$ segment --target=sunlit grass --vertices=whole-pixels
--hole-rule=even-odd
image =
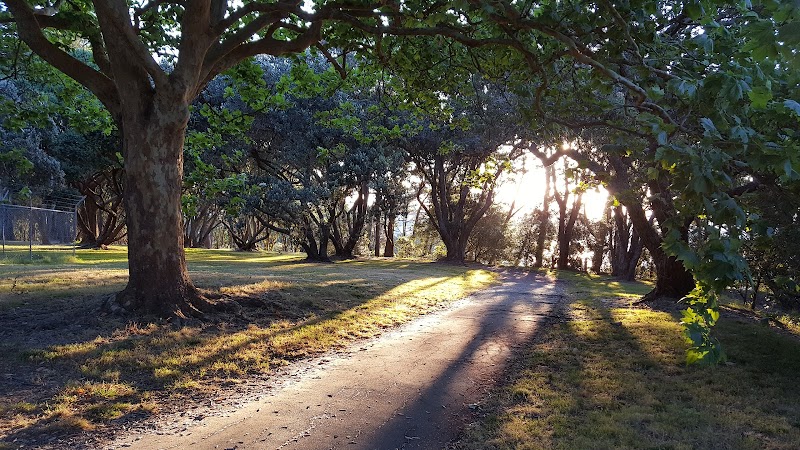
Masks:
[[[548,270],[547,274],[554,278],[569,282],[568,293],[579,298],[606,299],[624,299],[632,301],[637,300],[653,288],[652,283],[645,281],[621,281],[611,276],[569,271]]]
[[[729,363],[718,367],[687,367],[684,363],[685,346],[675,310],[667,312],[627,306],[624,300],[614,303],[603,301],[611,289],[618,298],[616,287],[609,283],[599,287],[573,286],[577,294],[559,313],[563,320],[553,322],[538,335],[525,355],[514,368],[513,381],[498,390],[495,399],[487,407],[489,415],[471,429],[458,448],[546,449],[796,449],[800,438],[800,344],[797,339],[780,333],[753,320],[731,316],[724,316],[716,331],[728,354]]]
[[[290,361],[341,347],[358,338],[368,337],[493,283],[496,277],[492,272],[455,266],[408,261],[374,260],[319,264],[304,263],[299,255],[193,250],[186,252],[190,271],[198,286],[253,303],[245,309],[245,318],[221,316],[216,322],[178,329],[163,323],[127,323],[108,316],[112,328],[100,329],[90,338],[75,340],[56,345],[22,347],[0,354],[0,363],[23,375],[44,369],[43,376],[58,380],[58,386],[46,392],[12,393],[1,401],[0,432],[5,435],[22,430],[90,430],[123,417],[153,413],[165,403],[194,398],[198,393],[210,395],[225,383],[237,383],[252,376],[264,376]],[[26,308],[46,312],[51,308],[70,307],[70,302],[97,302],[97,295],[121,290],[126,280],[124,251],[114,247],[110,250],[77,250],[76,262],[57,265],[8,265],[0,267],[0,293],[9,294],[0,300],[0,314]]]
[[[780,327],[796,335],[800,336],[800,312],[795,310],[782,310],[771,305],[761,306],[753,310],[750,303],[744,304],[740,298],[734,298],[730,296],[723,296],[721,303],[723,308],[730,308],[736,310],[745,314],[749,314],[760,320],[766,325],[768,324]]]

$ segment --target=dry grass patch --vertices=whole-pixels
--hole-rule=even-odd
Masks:
[[[67,267],[3,266],[1,289],[6,288],[11,270],[17,281],[33,285],[53,274],[64,282],[41,283],[40,289],[27,289],[23,302],[10,302],[0,309],[0,332],[8,352],[0,352],[0,372],[16,374],[6,380],[0,379],[0,411],[10,411],[0,416],[0,433],[7,439],[36,439],[36,435],[89,429],[145,416],[176,402],[201,401],[224,385],[236,384],[253,377],[265,377],[286,362],[343,346],[357,338],[368,337],[493,283],[496,277],[492,272],[455,266],[407,261],[352,261],[333,264],[307,264],[294,255],[274,255],[213,251],[190,251],[189,268],[198,285],[239,301],[244,307],[242,314],[222,314],[199,326],[178,329],[163,323],[133,323],[117,317],[98,317],[96,311],[102,296],[73,297],[69,293],[92,289],[91,276],[122,270],[119,262],[104,260],[105,268],[75,262]],[[29,326],[28,332],[11,330],[10,323]],[[123,281],[108,283],[109,290],[121,288]],[[89,258],[109,258],[89,252]],[[27,409],[17,405],[22,403],[33,405]],[[79,250],[78,261],[85,256]]]
[[[551,322],[536,338],[527,354],[514,365],[513,381],[499,390],[486,418],[471,429],[458,448],[544,449],[797,449],[800,438],[800,344],[795,337],[779,334],[755,321],[734,315],[726,315],[716,330],[729,356],[729,363],[718,367],[687,367],[684,363],[685,347],[677,317],[677,308],[667,312],[643,308],[617,307],[594,296],[604,297],[609,286],[588,289],[584,287],[575,290],[585,292],[559,311],[564,320]]]

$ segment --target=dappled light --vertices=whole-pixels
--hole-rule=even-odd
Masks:
[[[796,449],[800,437],[800,1],[612,1],[237,0],[183,1],[2,0],[0,14],[0,448],[302,448],[593,449]]]
[[[170,324],[123,322],[111,315],[91,324],[82,334],[97,333],[87,340],[76,340],[56,330],[69,326],[70,317],[98,301],[72,306],[60,299],[64,308],[63,323],[54,318],[49,333],[61,334],[61,338],[41,338],[42,342],[62,341],[52,346],[38,347],[35,341],[25,341],[22,334],[7,336],[15,349],[2,357],[22,361],[23,367],[44,365],[37,393],[24,389],[7,392],[1,408],[12,413],[1,425],[6,431],[20,434],[94,428],[120,417],[143,417],[157,410],[163,401],[190,400],[217,390],[219,383],[244,377],[269,375],[290,361],[336,348],[357,338],[369,337],[492,282],[494,275],[486,271],[405,261],[351,261],[328,265],[299,263],[296,256],[215,251],[193,251],[188,264],[201,270],[193,273],[200,286],[216,287],[223,296],[243,302],[243,313],[218,317],[211,323],[175,329]],[[19,297],[45,314],[49,309],[48,300],[82,292],[96,292],[103,281],[111,292],[124,284],[123,270],[70,267],[42,269],[17,266],[5,269],[3,283],[17,282]],[[21,303],[12,300],[0,306],[7,310]],[[94,252],[78,250],[78,259]],[[27,411],[18,402],[30,405]]]
[[[641,448],[645,447],[722,449],[739,448],[793,448],[800,438],[797,421],[800,397],[795,387],[800,380],[800,344],[794,339],[778,335],[755,322],[732,318],[720,325],[719,335],[727,344],[730,363],[711,369],[685,366],[683,353],[685,348],[676,319],[679,310],[663,311],[607,304],[600,300],[605,294],[588,296],[577,294],[586,299],[569,302],[563,311],[564,320],[556,322],[534,341],[513,382],[500,392],[498,414],[470,433],[463,448],[483,448],[484,443],[499,447],[572,449],[577,448]],[[767,354],[759,349],[774,348],[781,354]]]

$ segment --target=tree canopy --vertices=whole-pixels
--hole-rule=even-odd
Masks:
[[[255,131],[234,143],[261,162],[261,173],[239,187],[255,199],[242,206],[266,213],[259,223],[289,231],[286,225],[307,223],[300,234],[320,232],[318,240],[348,241],[365,220],[365,180],[377,187],[390,174],[395,145],[403,148],[430,189],[431,203],[422,203],[450,253],[463,253],[470,233],[462,236],[446,223],[468,224],[490,210],[493,179],[502,168],[496,152],[501,143],[539,155],[566,137],[581,144],[569,155],[595,182],[606,185],[626,211],[648,253],[671,274],[684,270],[683,278],[666,280],[688,297],[690,308],[683,317],[691,343],[690,360],[718,360],[722,356],[709,331],[718,318],[717,296],[726,288],[751,276],[742,249],[767,231],[766,219],[785,224],[787,218],[749,206],[747,199],[758,190],[792,191],[798,184],[800,99],[800,9],[796,2],[695,0],[627,2],[462,0],[443,2],[294,2],[160,1],[34,2],[7,0],[0,18],[3,50],[10,74],[30,52],[48,64],[86,88],[104,106],[120,135],[125,171],[124,193],[130,254],[130,283],[116,301],[122,308],[184,318],[214,307],[189,281],[184,258],[184,149],[192,102],[205,91],[215,98],[222,119],[189,136],[189,146],[225,147],[218,138],[242,126]],[[327,68],[289,74],[308,93],[288,99],[276,77],[283,70],[278,62],[255,69],[250,57],[298,55],[310,50]],[[19,178],[36,149],[30,134],[25,144],[3,152],[3,170]],[[381,89],[328,93],[319,73],[328,79],[361,77]],[[83,114],[109,124],[87,99]],[[344,206],[341,200],[358,191],[358,207]],[[389,114],[375,112],[388,103],[376,94],[394,98]],[[506,113],[492,109],[507,99],[514,99]],[[243,178],[229,177],[221,193]],[[235,88],[217,76],[245,82]],[[567,218],[563,232],[574,226],[576,219]],[[348,226],[335,223],[337,217],[349,219]],[[473,151],[484,152],[470,163]]]

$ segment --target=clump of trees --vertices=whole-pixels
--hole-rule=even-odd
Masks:
[[[375,2],[316,2],[312,7],[289,1],[233,3],[222,0],[137,2],[34,2],[7,0],[0,24],[3,69],[14,81],[4,80],[4,144],[0,161],[6,195],[20,183],[50,189],[67,183],[89,198],[81,228],[86,245],[99,245],[128,233],[130,280],[115,302],[125,310],[183,318],[214,309],[216,304],[194,288],[186,270],[183,245],[207,245],[218,229],[244,249],[275,240],[267,231],[287,236],[315,260],[354,255],[366,227],[375,241],[393,242],[392,224],[408,203],[408,186],[451,261],[507,259],[484,244],[509,245],[497,235],[470,244],[470,236],[482,220],[501,230],[510,226],[493,207],[495,185],[518,151],[536,154],[565,140],[579,142],[564,174],[550,169],[547,199],[514,236],[520,244],[510,261],[531,261],[541,267],[549,250],[557,267],[584,266],[573,255],[586,249],[612,251],[609,264],[617,275],[629,278],[638,255],[648,254],[658,281],[652,296],[686,296],[691,306],[683,319],[691,342],[690,360],[713,360],[721,356],[710,333],[719,292],[748,279],[788,301],[792,296],[792,255],[777,253],[764,265],[755,257],[770,239],[791,239],[796,211],[784,214],[758,204],[758,195],[794,193],[797,182],[800,56],[796,53],[798,6],[790,2],[685,2],[680,4],[591,2]],[[580,217],[581,192],[601,183],[616,200],[604,224],[591,224]],[[252,60],[256,55],[304,55],[305,69],[289,70],[278,60]],[[98,148],[95,166],[67,169],[60,163],[80,161],[85,148]],[[20,91],[23,81],[48,89]],[[57,113],[55,105],[83,105]],[[597,256],[590,265],[602,269],[604,260]],[[58,138],[72,129],[82,137]],[[547,250],[548,235],[557,242]]]

